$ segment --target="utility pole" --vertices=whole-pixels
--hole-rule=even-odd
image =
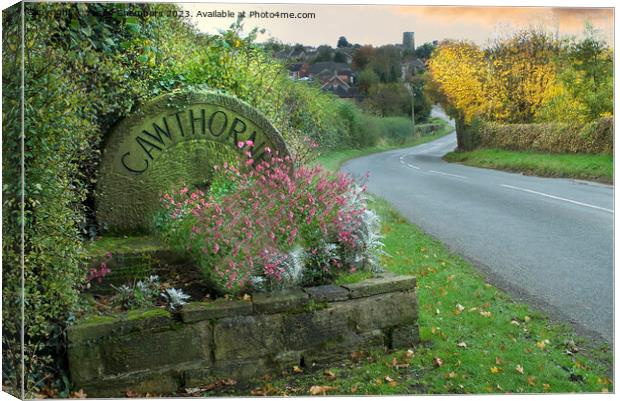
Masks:
[[[411,94],[411,118],[413,130],[412,130],[414,139],[416,137],[415,122],[415,112],[414,108],[415,100],[415,93],[413,89],[413,86],[411,82],[407,82],[406,85]]]

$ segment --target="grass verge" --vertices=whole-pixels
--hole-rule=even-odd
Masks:
[[[445,123],[435,134],[423,136],[400,144],[389,143],[384,141],[372,147],[357,149],[350,149],[331,151],[318,157],[317,163],[322,165],[323,167],[332,171],[338,170],[342,164],[351,159],[375,153],[401,148],[410,147],[429,142],[444,136],[452,132],[454,130],[449,124]],[[439,123],[439,120],[434,123]]]
[[[449,153],[443,158],[447,161],[460,163],[471,166],[497,169],[541,176],[554,177],[575,178],[596,181],[609,184],[613,183],[613,157],[609,155],[583,154],[554,154],[535,152],[512,151],[493,149],[478,149],[473,151],[458,151]]]

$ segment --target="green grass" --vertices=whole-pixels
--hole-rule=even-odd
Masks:
[[[442,120],[432,121],[435,124],[443,123],[443,127],[434,134],[420,137],[400,144],[395,144],[383,141],[375,146],[361,149],[350,149],[331,151],[318,157],[317,162],[327,169],[333,171],[338,170],[342,164],[351,159],[375,153],[401,148],[414,146],[432,141],[448,134],[453,131],[453,128]]]
[[[533,175],[555,177],[575,178],[596,181],[606,183],[613,183],[613,155],[579,154],[554,154],[535,152],[527,152],[492,149],[478,149],[473,151],[458,151],[447,154],[444,159],[448,161],[461,163],[472,166],[497,169],[518,172]]]

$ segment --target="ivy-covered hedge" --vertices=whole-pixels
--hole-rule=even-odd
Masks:
[[[516,124],[504,125],[496,123],[484,123],[479,130],[480,145],[484,147],[512,150],[521,150],[557,153],[576,153],[611,154],[613,150],[613,117],[604,117],[596,121],[583,125],[574,125],[562,123]]]
[[[368,142],[357,128],[364,126],[343,115],[344,103],[312,86],[290,81],[283,66],[271,60],[253,41],[253,35],[242,35],[238,24],[222,35],[209,36],[198,33],[182,19],[160,15],[176,10],[176,6],[160,4],[25,3],[25,62],[24,66],[25,198],[23,219],[20,182],[21,142],[20,86],[21,74],[21,4],[3,12],[3,271],[3,385],[17,396],[21,387],[20,326],[21,251],[24,250],[25,348],[26,396],[32,396],[43,387],[56,388],[59,396],[69,396],[69,378],[64,376],[64,334],[79,308],[79,293],[87,273],[83,261],[85,240],[97,233],[92,224],[92,196],[103,136],[116,121],[127,115],[142,101],[183,86],[202,85],[225,91],[248,102],[262,111],[284,135],[293,152],[308,145],[308,138],[324,147],[363,146]],[[22,222],[25,236],[22,244],[21,235]]]
[[[22,77],[20,4],[3,12],[3,292],[3,384],[17,396],[21,387],[20,329],[21,325],[20,300],[22,245],[24,254],[25,360],[25,396],[31,396],[43,386],[50,385],[67,390],[68,379],[57,373],[63,371],[64,326],[71,321],[78,302],[78,292],[85,276],[83,264],[83,245],[86,235],[87,199],[94,183],[102,134],[120,117],[127,114],[137,102],[163,89],[159,82],[162,71],[170,70],[181,55],[178,47],[191,38],[192,30],[178,21],[124,15],[123,10],[141,10],[143,6],[103,4],[54,4],[26,3],[25,7],[24,116],[25,214],[21,215],[21,109],[20,82]],[[174,33],[175,41],[157,43],[158,53],[166,56],[156,60],[153,48],[160,35],[167,36]],[[20,240],[23,222],[24,241]]]

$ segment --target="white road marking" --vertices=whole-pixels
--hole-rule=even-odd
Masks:
[[[419,170],[420,170],[420,167],[414,166],[416,165],[408,164],[407,165],[408,167],[413,168]]]
[[[442,175],[455,177],[465,179],[467,179],[467,177],[454,174],[447,173],[433,170],[429,170],[429,172],[438,174]]]
[[[546,197],[567,202],[582,206],[583,206],[611,213],[613,214],[614,212],[613,210],[593,205],[573,200],[552,195],[527,189],[509,185],[503,184],[500,186],[504,187],[529,193],[535,194]]]

